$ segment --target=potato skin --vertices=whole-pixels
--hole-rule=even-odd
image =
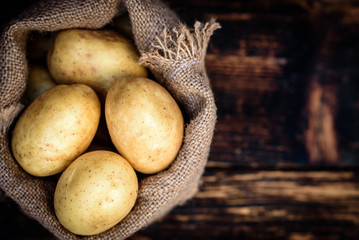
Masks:
[[[91,142],[96,132],[100,116],[100,102],[95,92],[88,86],[81,84],[75,84],[73,85],[58,85],[47,90],[34,100],[22,114],[16,124],[12,135],[11,144],[12,151],[15,158],[21,167],[30,174],[36,176],[48,176],[56,174],[64,170],[73,160],[87,149]]]
[[[33,101],[46,90],[56,85],[50,74],[47,69],[47,68],[41,65],[31,65],[29,69],[29,76],[27,80],[26,96],[29,103]]]
[[[83,235],[92,235],[100,233],[110,228],[119,222],[130,212],[136,201],[138,190],[138,180],[134,170],[128,161],[118,154],[110,151],[99,150],[86,153],[77,158],[62,174],[57,184],[54,197],[54,206],[56,215],[62,225],[70,231],[76,234]]]
[[[119,77],[134,76],[138,76],[147,77],[147,72],[146,68],[138,64],[138,53],[133,43],[123,36],[116,32],[109,30],[68,29],[60,31],[56,37],[53,46],[48,52],[47,61],[49,70],[56,82],[61,84],[78,83],[86,84],[91,87],[100,94],[100,98],[104,99],[107,92],[110,87]]]
[[[184,128],[184,121],[182,113],[179,107],[174,99],[166,89],[154,81],[147,78],[124,78],[117,81],[110,89],[107,95],[105,106],[105,115],[108,128],[111,139],[119,153],[127,159],[137,171],[147,174],[152,174],[163,170],[169,166],[175,158],[182,144]]]

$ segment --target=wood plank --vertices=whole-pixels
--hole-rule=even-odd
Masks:
[[[218,111],[219,119],[217,123],[217,129],[212,146],[213,150],[209,160],[236,165],[277,165],[283,162],[291,162],[296,161],[294,142],[290,134],[287,130],[289,124],[288,119],[292,118],[292,110],[300,107],[294,105],[293,101],[290,102],[289,93],[283,91],[284,86],[280,82],[285,82],[284,73],[284,67],[287,63],[285,59],[270,57],[266,58],[254,56],[221,56],[210,54],[207,57],[206,64],[212,83],[218,107]]]
[[[239,165],[275,165],[279,166],[296,164],[317,165],[327,164],[332,165],[359,165],[359,160],[355,157],[359,152],[358,144],[359,128],[358,123],[359,113],[357,105],[359,89],[356,80],[358,76],[358,54],[357,56],[359,31],[354,26],[358,25],[356,7],[349,2],[335,11],[336,3],[321,2],[317,8],[323,8],[320,14],[317,9],[302,5],[308,13],[289,16],[281,12],[277,13],[263,14],[252,9],[245,9],[239,13],[229,10],[230,17],[224,17],[225,13],[219,11],[219,19],[223,27],[216,35],[209,48],[206,64],[218,105],[219,117],[213,148],[220,150],[212,155],[209,160],[213,163]],[[329,123],[333,126],[326,133],[319,144],[332,143],[326,149],[317,150],[307,147],[313,145],[309,141],[306,127],[308,123],[307,108],[311,78],[327,85],[333,85],[337,89],[330,99],[336,99],[336,109],[329,105],[330,112],[338,112],[329,118],[332,122],[318,122],[321,129],[326,129]],[[349,17],[330,16],[340,12],[344,16],[348,10]],[[315,161],[313,152],[324,151]],[[298,4],[302,1],[292,2],[287,4],[279,3],[287,7],[291,4]],[[333,24],[334,19],[339,19],[340,24]],[[320,138],[320,132],[315,132]]]
[[[305,171],[301,172],[293,171],[252,171],[208,169],[205,174],[200,192],[196,194],[195,198],[184,205],[176,208],[167,216],[159,222],[136,234],[131,239],[135,240],[140,239],[358,239],[359,235],[359,176],[357,172],[351,171]]]

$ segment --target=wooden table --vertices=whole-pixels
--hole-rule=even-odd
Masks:
[[[359,43],[359,4],[354,1],[326,0],[316,1],[294,0],[255,1],[215,0],[210,1],[198,0],[187,1],[167,0],[168,5],[179,14],[185,23],[192,26],[195,20],[205,21],[214,17],[223,27],[214,33],[207,51],[206,64],[218,108],[218,120],[210,155],[200,190],[194,197],[182,206],[178,206],[160,221],[135,234],[131,239],[135,240],[152,239],[175,239],[179,240],[210,239],[359,239]],[[54,239],[51,235],[37,223],[23,215],[11,200],[3,196],[0,202],[0,239]],[[3,23],[30,3],[12,3],[1,10]]]

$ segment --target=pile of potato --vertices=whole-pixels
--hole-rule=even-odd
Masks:
[[[137,64],[138,54],[132,40],[120,33],[109,29],[90,30],[86,29],[68,29],[57,32],[46,44],[29,43],[29,62],[46,50],[45,65],[30,64],[26,95],[29,104],[16,123],[12,134],[11,143],[12,152],[19,165],[28,173],[37,177],[44,177],[59,174],[54,197],[54,207],[56,215],[62,225],[71,232],[81,235],[93,235],[103,232],[120,222],[132,209],[136,201],[138,189],[137,172],[144,174],[155,174],[167,168],[175,158],[182,144],[184,128],[183,116],[179,107],[168,91],[155,81],[149,79],[147,69]],[[108,149],[88,150],[96,139],[106,146],[113,144],[115,150]],[[108,132],[110,137],[102,137]]]

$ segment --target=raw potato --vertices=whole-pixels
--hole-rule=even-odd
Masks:
[[[46,91],[31,103],[21,116],[17,122],[12,137],[11,146],[15,158],[22,168],[31,175],[40,176],[48,176],[56,174],[64,170],[72,161],[86,150],[90,144],[96,132],[98,126],[100,115],[100,102],[95,92],[88,86],[81,84],[75,84],[73,85],[58,85]]]
[[[75,160],[62,174],[57,184],[54,197],[54,206],[56,215],[62,225],[71,232],[81,235],[92,235],[100,233],[110,228],[122,220],[130,211],[134,205],[137,197],[138,187],[138,180],[135,172],[129,162],[118,154],[110,151],[92,151],[84,154]]]
[[[111,86],[118,78],[126,76],[136,76],[147,77],[147,69],[137,63],[138,59],[138,53],[133,43],[123,36],[113,31],[107,30],[70,29],[61,31],[56,36],[52,49],[49,51],[47,59],[49,70],[56,82],[64,84],[73,83],[81,83],[86,84],[93,88],[96,92],[100,93],[100,98],[104,99],[108,90]]]
[[[181,146],[183,139],[184,125],[184,121],[181,110],[169,92],[159,84],[147,78],[124,78],[116,82],[110,89],[107,95],[105,106],[105,112],[106,120],[110,136],[119,153],[127,159],[137,171],[147,174],[153,174],[165,169],[173,162]]]
[[[34,65],[29,68],[29,76],[27,80],[27,86],[26,93],[27,101],[30,103],[35,100],[38,96],[46,90],[56,85],[46,67],[39,65]]]

